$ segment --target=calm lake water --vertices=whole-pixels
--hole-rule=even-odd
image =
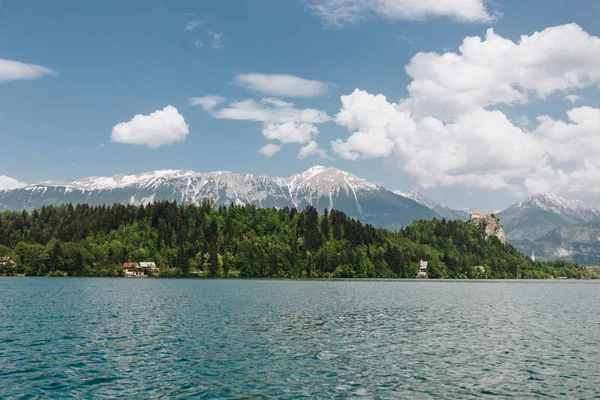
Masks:
[[[251,398],[475,398],[501,396],[524,398],[547,397],[600,398],[600,284],[580,282],[377,282],[165,280],[152,279],[0,278],[0,398],[87,398],[91,397],[152,398],[164,397]]]

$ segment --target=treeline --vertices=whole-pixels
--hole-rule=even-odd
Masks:
[[[31,212],[0,212],[0,274],[95,276],[121,276],[123,262],[155,261],[158,269],[154,274],[162,276],[261,277],[415,278],[421,260],[429,261],[429,278],[545,278],[550,276],[575,278],[594,277],[591,272],[578,265],[566,262],[533,262],[510,246],[503,245],[494,237],[485,240],[484,228],[462,221],[422,220],[395,233],[365,225],[335,210],[320,215],[313,206],[299,212],[296,208],[268,209],[246,206],[215,207],[213,202],[206,200],[197,205],[178,205],[174,202],[161,201],[145,206],[116,205],[112,206],[66,205],[45,207]]]

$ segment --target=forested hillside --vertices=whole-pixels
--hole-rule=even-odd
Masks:
[[[267,277],[314,277],[367,278],[384,277],[415,278],[420,259],[429,261],[429,278],[543,278],[551,275],[579,278],[591,276],[592,272],[569,262],[533,262],[511,247],[503,245],[494,237],[485,240],[484,228],[463,221],[421,220],[396,233],[363,224],[335,210],[320,216],[315,208],[309,206],[301,212],[293,208],[265,209],[249,206],[215,207],[211,201],[206,200],[197,205],[178,205],[173,202],[158,202],[145,206],[110,206],[66,205],[41,208],[32,212],[0,212],[0,274],[95,276],[122,276],[122,263],[128,261],[156,261],[158,276]]]

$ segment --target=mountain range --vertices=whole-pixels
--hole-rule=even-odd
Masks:
[[[296,207],[300,209],[310,205],[320,210],[335,208],[344,212],[349,216],[378,227],[396,229],[419,219],[427,219],[439,217],[434,211],[410,199],[395,194],[379,185],[369,182],[350,173],[334,168],[315,166],[302,173],[285,178],[239,174],[224,171],[201,173],[185,170],[164,170],[132,175],[118,175],[111,177],[90,177],[76,182],[44,182],[0,193],[0,210],[32,210],[43,206],[71,203],[85,203],[96,205],[119,203],[140,205],[157,200],[174,200],[182,204],[196,203],[207,197],[212,198],[217,205],[252,204],[261,207]]]
[[[586,264],[595,264],[600,263],[600,211],[578,200],[568,200],[553,194],[538,194],[520,203],[515,204],[497,214],[504,226],[509,242],[518,249],[527,254],[532,254],[541,259],[565,259]]]
[[[416,190],[406,192],[390,190],[345,171],[330,167],[314,166],[306,171],[286,178],[240,174],[224,171],[201,173],[188,170],[163,170],[130,175],[118,175],[110,177],[91,177],[72,182],[44,182],[11,190],[0,191],[0,210],[31,210],[49,205],[85,203],[96,205],[119,203],[140,205],[157,200],[174,200],[183,204],[196,203],[207,197],[212,198],[217,205],[250,204],[260,207],[295,207],[301,209],[311,204],[321,212],[325,209],[337,209],[354,218],[378,227],[397,229],[419,219],[441,218],[466,220],[470,217],[465,211],[453,209],[428,198]],[[580,201],[565,199],[553,194],[538,194],[522,202],[514,204],[497,214],[503,224],[508,242],[526,254],[534,253],[538,259],[565,259],[590,264],[600,263],[600,211]]]
[[[436,202],[428,198],[418,191],[419,190],[414,189],[408,192],[404,192],[399,190],[394,190],[393,193],[403,197],[411,199],[424,206],[432,210],[437,213],[440,217],[449,220],[461,219],[462,220],[469,220],[469,213],[462,210],[452,209],[445,205]]]

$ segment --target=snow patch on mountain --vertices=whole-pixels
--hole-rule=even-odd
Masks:
[[[414,189],[408,192],[404,192],[399,190],[394,190],[393,193],[403,197],[412,199],[418,203],[427,207],[433,210],[436,206],[440,206],[442,204],[437,203],[423,195],[423,194],[416,189]]]
[[[570,249],[568,249],[564,247],[560,247],[556,249],[555,253],[554,253],[557,258],[565,258],[570,256],[574,254],[574,252]]]
[[[90,177],[72,182],[45,182],[10,191],[0,192],[0,210],[31,210],[47,205],[71,204],[110,205],[116,203],[137,205],[146,204],[156,200],[176,201],[182,204],[198,203],[205,198],[210,198],[218,205],[254,205],[260,207],[295,207],[301,210],[310,205],[322,212],[325,208],[343,211],[350,217],[375,226],[396,229],[419,219],[439,217],[435,212],[411,199],[398,196],[378,185],[345,171],[330,167],[315,166],[303,172],[286,178],[233,173],[228,171],[201,173],[188,170],[162,170],[130,175],[117,175],[109,177]]]
[[[438,203],[428,198],[416,189],[414,189],[408,192],[405,192],[398,190],[393,191],[393,193],[402,197],[410,199],[434,211],[443,218],[452,220],[457,219],[467,220],[469,216],[466,212],[459,210],[454,210],[447,206]]]
[[[527,208],[536,207],[553,213],[562,217],[576,217],[584,221],[588,222],[600,217],[600,211],[590,206],[579,200],[571,200],[563,198],[555,194],[549,193],[544,194],[538,194],[516,205],[521,208]]]

